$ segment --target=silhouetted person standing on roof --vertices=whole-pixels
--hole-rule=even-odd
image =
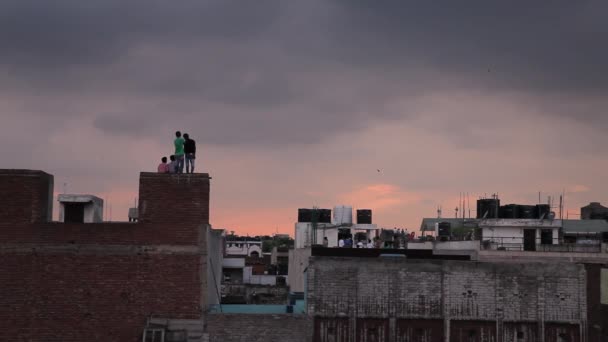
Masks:
[[[196,148],[196,144],[194,140],[189,138],[189,136],[186,132],[183,136],[185,139],[184,147],[186,166],[186,173],[194,173],[195,161]]]
[[[184,146],[185,140],[182,138],[180,130],[175,133],[176,139],[174,140],[175,152],[174,154],[177,165],[177,172],[175,173],[183,173],[184,165]]]

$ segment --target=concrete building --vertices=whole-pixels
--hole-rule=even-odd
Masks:
[[[339,224],[339,225],[324,223],[319,223],[315,224],[308,222],[299,222],[295,224],[295,249],[305,248],[309,248],[313,245],[322,245],[325,238],[327,238],[328,243],[328,247],[338,247],[339,238],[341,234],[349,235],[356,241],[357,236],[360,236],[362,240],[372,239],[378,235],[379,230],[376,224]]]
[[[485,244],[485,248],[495,249],[518,250],[532,251],[550,245],[556,245],[560,244],[559,233],[562,224],[561,220],[520,219],[483,219],[478,222],[478,225],[481,230],[481,240]]]
[[[262,257],[262,241],[256,238],[242,237],[238,237],[228,236],[226,239],[226,254],[231,256],[254,257]]]
[[[307,273],[307,314],[313,317],[314,332],[312,342],[340,341],[424,341],[428,342],[511,341],[583,341],[596,342],[608,340],[608,302],[601,299],[608,286],[608,277],[602,278],[608,271],[608,254],[593,263],[583,263],[561,260],[539,262],[531,257],[517,260],[489,261],[450,260],[450,255],[436,259],[412,259],[416,256],[410,253],[401,258],[362,256],[369,251],[352,249],[349,256],[332,257],[313,254]]]
[[[61,194],[58,196],[59,208],[59,222],[74,223],[98,223],[103,221],[103,201],[101,198],[91,195],[65,194]]]

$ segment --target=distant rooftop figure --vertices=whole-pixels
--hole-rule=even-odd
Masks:
[[[92,195],[68,194],[59,194],[58,199],[60,204],[59,221],[67,223],[94,223],[103,221],[103,201],[102,199]]]

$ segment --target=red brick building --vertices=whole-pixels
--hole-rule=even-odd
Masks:
[[[92,223],[80,224],[51,222],[53,198],[53,176],[40,171],[22,170],[0,170],[0,324],[3,341],[141,341],[143,330],[149,318],[202,319],[209,300],[207,291],[209,262],[206,245],[209,234],[209,195],[210,179],[208,174],[170,175],[141,172],[139,188],[139,223]]]

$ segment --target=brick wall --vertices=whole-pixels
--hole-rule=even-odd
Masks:
[[[465,331],[476,336],[495,336],[498,341],[507,340],[507,336],[517,334],[516,329],[521,328],[523,334],[535,327],[542,329],[545,323],[556,325],[586,327],[587,316],[586,275],[584,266],[571,263],[485,263],[465,261],[411,260],[392,258],[350,258],[312,257],[308,272],[308,313],[317,318],[349,319],[349,336],[342,341],[354,341],[355,337],[368,333],[360,329],[362,322],[373,324],[379,319],[390,328],[387,335],[386,329],[372,328],[373,334],[380,339],[390,336],[389,340],[400,340],[404,336],[398,336],[400,320],[425,320],[429,322],[443,322],[445,332],[464,333]],[[478,326],[478,331],[470,331],[472,326]]]
[[[209,176],[205,174],[185,175],[165,175],[142,173],[140,179],[140,215],[142,223],[67,224],[48,222],[52,192],[52,176],[38,171],[0,170],[0,204],[10,209],[0,211],[0,327],[4,332],[1,340],[26,341],[139,341],[148,316],[182,319],[200,319],[207,302],[207,258],[206,243],[209,215]]]
[[[171,175],[154,173],[141,173],[140,178],[139,209],[139,219],[143,222],[158,222],[170,224],[177,224],[178,222],[195,223],[209,223],[209,206],[210,180],[207,174],[175,174]]]
[[[0,169],[0,211],[0,221],[8,225],[19,223],[25,223],[50,221],[52,213],[53,183],[53,176],[41,171],[25,170],[10,170]]]
[[[273,341],[282,342],[311,342],[313,328],[311,319],[306,316],[294,315],[239,314],[214,314],[208,316],[208,324],[209,342],[269,342]]]
[[[152,315],[179,318],[198,318],[200,314],[199,258],[195,256],[173,255],[131,255],[119,256],[111,255],[37,254],[0,254],[2,261],[0,276],[0,318],[3,334],[2,340],[31,341],[137,341],[141,334],[147,317]]]

